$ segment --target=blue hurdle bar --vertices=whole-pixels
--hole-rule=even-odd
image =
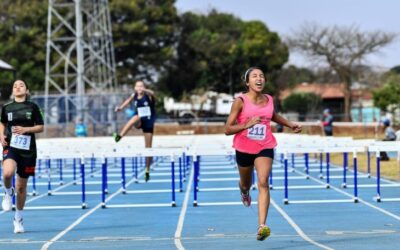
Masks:
[[[357,174],[357,153],[355,152],[353,152],[353,156],[354,172],[354,198],[353,198],[355,203],[359,202],[358,201],[358,191]]]
[[[51,195],[52,191],[51,190],[51,160],[49,157],[47,160],[46,158],[46,163],[48,178],[48,195]]]
[[[12,210],[15,210],[16,198],[16,192],[17,192],[15,188],[15,175],[13,175],[12,180],[12,186],[14,189],[14,194],[12,198]]]
[[[124,194],[126,194],[126,185],[125,168],[125,159],[123,156],[121,159],[121,176],[122,192]]]
[[[309,179],[309,154],[307,153],[305,153],[305,165],[306,179]]]
[[[323,155],[324,154],[320,153],[320,169],[319,178],[322,179],[323,179]]]
[[[76,158],[74,158],[73,161],[73,185],[76,185],[77,184],[76,173]]]
[[[32,190],[33,188],[32,195],[35,196],[36,196],[37,192],[36,191],[36,179],[34,174],[32,177]]]
[[[269,177],[269,187],[272,191],[273,187],[273,173],[272,169],[271,169]]]
[[[186,179],[186,157],[184,152],[183,152],[181,157],[182,159],[183,175],[183,180],[185,183]]]
[[[347,183],[346,172],[347,174],[348,158],[348,154],[349,153],[345,152],[343,154],[343,179],[342,188],[346,188],[347,186],[346,181]]]
[[[179,185],[179,192],[182,192],[183,191],[182,174],[182,158],[180,155],[179,160],[179,180],[180,178]]]
[[[40,159],[38,159],[38,178],[41,178],[41,174],[42,160]],[[1,180],[1,176],[0,178]]]
[[[63,185],[63,172],[62,167],[63,169],[62,159],[58,159],[57,161],[59,169],[59,171],[60,183],[58,184]]]
[[[330,153],[326,153],[326,178],[327,178],[326,181],[327,185],[326,183],[326,188],[330,188]]]
[[[102,204],[102,208],[106,208],[106,200],[107,186],[106,181],[107,183],[107,177],[106,179],[107,173],[107,158],[103,158],[102,163]]]
[[[380,183],[380,163],[381,161],[380,156],[380,152],[377,152],[376,155],[377,171],[377,195],[376,200],[377,202],[381,202],[381,198]]]
[[[85,204],[86,200],[85,187],[85,159],[83,158],[81,158],[80,167],[81,173],[82,189],[82,209],[85,209],[86,207],[86,202]]]
[[[172,199],[171,206],[174,207],[176,206],[175,197],[175,167],[174,156],[171,156],[171,176],[172,184],[171,182],[172,186]]]
[[[199,158],[199,157],[194,156],[196,157],[193,157],[193,162],[194,180],[193,184],[194,194],[193,206],[197,207],[196,206],[198,205],[197,200],[197,186],[198,188],[197,174],[199,166],[198,162]]]
[[[284,204],[289,204],[288,195],[288,163],[287,154],[284,154],[284,189],[285,191]]]

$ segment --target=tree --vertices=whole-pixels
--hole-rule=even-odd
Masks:
[[[43,86],[45,74],[45,53],[47,18],[47,1],[32,1],[28,4],[22,0],[2,0],[0,4],[0,57],[11,64],[17,70],[17,78],[23,79],[28,85],[31,90],[43,90]],[[2,79],[1,84],[3,89],[5,85],[11,85],[13,78],[12,74],[2,74]]]
[[[177,11],[174,5],[175,0],[137,0],[133,1],[119,0],[110,0],[110,10],[112,26],[118,77],[119,82],[131,83],[136,79],[146,79],[151,82],[155,82],[159,76],[163,73],[174,56],[176,39],[177,34],[176,30],[178,19]]]
[[[299,68],[293,65],[289,65],[289,66],[282,69],[279,74],[276,80],[277,87],[280,89],[291,88],[295,87],[297,84],[305,82],[314,82],[316,77],[312,71],[306,68]]]
[[[181,17],[179,39],[177,47],[177,57],[169,72],[160,84],[160,88],[168,90],[176,97],[185,92],[190,92],[197,88],[222,92],[234,92],[244,90],[244,85],[241,80],[241,76],[247,68],[254,65],[259,66],[267,73],[271,74],[279,70],[288,59],[288,49],[282,42],[277,33],[270,31],[262,22],[256,21],[245,22],[231,14],[221,13],[213,10],[206,15],[200,15],[190,12],[184,13]]]
[[[373,92],[373,96],[374,106],[379,107],[381,110],[386,111],[393,112],[397,109],[400,109],[400,102],[399,104],[400,96],[400,75],[393,73],[391,75],[387,76],[385,83],[381,89],[374,91]]]
[[[337,74],[340,80],[344,83],[345,107],[345,119],[350,121],[351,101],[351,90],[354,74],[354,67],[363,62],[366,56],[376,52],[393,41],[397,35],[393,33],[379,31],[367,32],[362,32],[356,27],[340,27],[336,26],[330,27],[321,27],[316,24],[308,23],[304,25],[288,39],[289,47],[304,53],[312,59],[323,59]]]
[[[293,111],[299,113],[299,119],[300,121],[304,121],[307,113],[315,113],[319,110],[321,109],[322,100],[319,96],[313,93],[294,93],[289,96],[283,100],[282,105],[284,111]]]

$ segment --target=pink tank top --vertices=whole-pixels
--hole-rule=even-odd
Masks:
[[[259,153],[262,149],[270,149],[274,148],[277,144],[276,140],[271,131],[270,122],[274,113],[273,97],[269,95],[264,95],[268,98],[268,102],[265,106],[261,106],[253,104],[245,94],[239,96],[243,101],[243,105],[242,109],[237,118],[237,124],[243,124],[253,117],[257,116],[261,117],[261,122],[257,124],[252,127],[235,134],[233,141],[233,146],[236,150],[244,153],[255,154]]]

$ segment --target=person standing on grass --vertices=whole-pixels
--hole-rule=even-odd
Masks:
[[[9,212],[12,208],[12,199],[15,193],[16,193],[16,210],[14,218],[14,233],[24,233],[23,220],[22,212],[25,205],[27,190],[27,184],[29,176],[35,176],[35,170],[37,153],[35,137],[35,133],[39,133],[43,131],[44,127],[43,117],[38,106],[34,103],[28,100],[29,91],[25,82],[21,80],[14,81],[12,93],[15,99],[11,102],[4,105],[1,111],[0,134],[0,140],[3,147],[3,175],[5,192],[2,203],[2,209]],[[16,192],[12,186],[12,178],[17,172],[16,188]]]
[[[156,99],[152,90],[147,89],[142,81],[137,81],[135,84],[135,92],[128,98],[119,106],[115,108],[115,112],[119,112],[129,105],[134,100],[135,112],[132,118],[127,122],[119,134],[114,133],[114,140],[118,142],[125,136],[132,127],[141,128],[143,132],[145,141],[145,148],[152,148],[152,142],[154,129],[154,125],[156,117],[155,108],[155,101]],[[145,182],[149,181],[150,177],[150,168],[152,161],[152,157],[146,157],[146,161]]]
[[[295,133],[299,133],[302,129],[301,125],[288,121],[274,111],[274,104],[272,96],[262,93],[266,80],[263,71],[257,67],[251,67],[244,73],[244,80],[246,85],[247,91],[235,99],[226,123],[225,130],[225,135],[234,135],[233,146],[236,151],[236,159],[238,166],[240,178],[239,185],[242,203],[247,207],[251,205],[250,189],[252,184],[252,177],[254,165],[257,172],[257,180],[259,193],[258,198],[258,221],[257,240],[265,240],[270,234],[270,230],[266,223],[270,200],[269,185],[268,180],[271,172],[274,155],[274,149],[277,144],[276,140],[271,131],[270,121],[273,121],[289,128]]]

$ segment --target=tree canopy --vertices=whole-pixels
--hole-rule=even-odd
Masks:
[[[275,71],[280,70],[282,66],[288,59],[288,50],[286,46],[281,40],[277,33],[269,31],[266,25],[258,21],[245,22],[232,15],[213,10],[204,16],[190,12],[183,14],[180,19],[180,28],[176,60],[160,83],[160,88],[170,90],[173,96],[178,96],[184,92],[189,92],[196,88],[200,88],[222,92],[235,92],[244,90],[244,85],[241,81],[241,77],[245,70],[251,66],[259,66],[272,77]]]
[[[322,60],[327,63],[337,74],[340,80],[344,83],[345,87],[344,91],[345,97],[345,116],[348,121],[350,119],[351,101],[351,87],[353,82],[355,66],[361,64],[367,55],[374,53],[378,51],[385,46],[391,43],[395,38],[397,34],[380,31],[364,32],[355,27],[341,27],[337,26],[327,27],[323,27],[313,23],[306,23],[288,39],[288,43],[291,48],[304,53],[314,60]]]

